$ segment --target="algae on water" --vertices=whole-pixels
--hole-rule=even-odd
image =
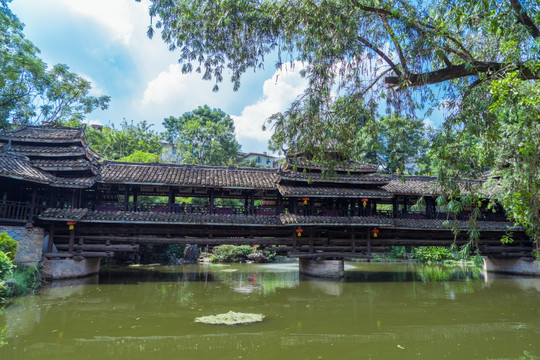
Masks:
[[[206,324],[227,325],[231,325],[248,324],[263,321],[265,316],[261,314],[245,313],[240,313],[229,311],[228,313],[199,317],[195,319],[195,322],[198,322]]]

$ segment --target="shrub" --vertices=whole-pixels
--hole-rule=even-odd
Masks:
[[[178,259],[182,259],[186,245],[184,244],[170,244],[168,245],[167,245],[164,252],[167,258],[174,256]]]
[[[10,275],[12,274],[13,263],[6,253],[0,251],[0,281],[1,281],[5,279]]]
[[[446,260],[452,260],[456,259],[455,254],[451,252],[449,248],[440,246],[431,246],[433,247],[421,246],[423,247],[418,247],[413,250],[413,258],[420,261],[425,262],[440,262]]]
[[[17,252],[18,242],[15,240],[6,233],[4,232],[0,234],[0,252],[2,252],[6,254],[12,262],[14,260]]]
[[[247,259],[248,255],[253,252],[253,247],[249,245],[241,245],[237,246],[233,245],[221,245],[213,248],[212,253],[214,254],[211,258],[212,261],[227,262],[234,262],[241,261]]]
[[[40,287],[42,278],[39,269],[35,266],[16,265],[14,268],[11,275],[8,278],[10,285],[5,292],[8,297],[12,297],[21,295],[33,292]]]

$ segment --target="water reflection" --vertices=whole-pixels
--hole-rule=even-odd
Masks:
[[[233,264],[226,266],[205,265],[136,267],[127,269],[110,268],[97,277],[71,282],[56,282],[46,285],[40,295],[19,298],[0,315],[0,345],[3,337],[8,344],[0,348],[0,359],[71,359],[75,358],[126,359],[273,359],[281,357],[285,359],[432,358],[517,358],[527,351],[534,355],[540,355],[538,339],[540,324],[538,278],[483,278],[478,270],[466,267],[420,266],[412,264],[384,264],[350,263],[344,279],[336,281],[299,276],[296,264]],[[267,317],[264,322],[247,326],[219,327],[193,323],[195,317],[230,311],[263,313]]]

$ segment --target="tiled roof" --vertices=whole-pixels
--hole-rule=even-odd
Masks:
[[[377,165],[367,163],[352,161],[344,161],[334,168],[334,171],[339,172],[364,173],[373,173],[377,171]],[[292,170],[296,166],[297,168],[304,169],[302,168],[317,170],[322,170],[325,166],[318,164],[312,164],[304,162],[300,162],[294,163],[288,163],[283,166],[284,170]]]
[[[87,177],[54,177],[54,180],[50,184],[51,186],[56,187],[84,188],[88,188],[94,185],[99,177],[95,176],[89,176]]]
[[[6,140],[11,139],[17,141],[40,142],[77,142],[83,135],[83,128],[72,128],[60,126],[24,126],[14,130],[2,132],[0,134],[0,139]]]
[[[321,173],[313,172],[314,173],[306,172],[307,173],[296,171],[281,171],[280,175],[282,180],[286,180],[300,182],[331,184],[329,183],[352,184],[360,185],[364,184],[371,185],[384,185],[388,183],[390,179],[389,176],[376,174],[364,175],[357,175],[335,174],[324,178]]]
[[[355,225],[368,226],[393,226],[393,220],[382,216],[360,217],[345,217],[323,216],[305,216],[290,214],[281,214],[280,217],[282,225],[304,226],[309,225],[319,225],[351,226]]]
[[[106,161],[101,168],[101,173],[102,181],[106,183],[123,183],[157,185],[175,185],[209,187],[238,188],[265,189],[275,189],[278,178],[277,172],[271,169],[267,170],[263,169],[226,167],[217,167],[194,165],[185,165],[150,163],[143,164],[112,162]]]
[[[37,156],[52,157],[84,156],[86,152],[84,148],[80,146],[69,146],[65,147],[57,146],[50,146],[28,145],[20,145],[12,144],[9,151],[33,157]],[[0,142],[0,146],[5,146],[6,144]]]
[[[92,211],[85,209],[64,210],[54,209],[48,209],[38,217],[42,220],[59,221],[73,219],[83,213],[77,220],[82,222],[101,223],[120,223],[141,224],[145,223],[160,224],[180,224],[203,225],[233,225],[243,226],[247,225],[268,226],[280,225],[279,216],[226,215],[188,214],[149,212],[126,212],[122,211],[110,212],[102,212]]]
[[[88,209],[63,209],[49,208],[39,215],[39,218],[43,220],[64,221],[78,221],[86,215],[90,210]]]
[[[277,187],[282,196],[296,196],[319,197],[335,197],[358,198],[391,198],[393,195],[383,190],[376,190],[330,186],[299,186],[283,185],[281,184]]]
[[[45,221],[77,221],[91,223],[119,223],[142,224],[185,224],[189,225],[258,226],[314,226],[318,225],[337,226],[361,226],[418,230],[451,230],[444,224],[444,220],[412,219],[392,219],[380,216],[362,217],[305,216],[289,214],[282,214],[277,216],[227,215],[218,215],[179,213],[141,212],[127,212],[121,211],[109,212],[91,211],[87,209],[57,209],[49,208],[38,217]],[[505,222],[498,222],[478,221],[480,231],[489,231],[524,230],[520,227],[514,227],[510,224]],[[458,221],[460,229],[467,230],[469,224],[465,221]]]
[[[396,228],[405,228],[418,230],[433,229],[450,229],[449,227],[444,225],[445,220],[431,219],[394,219],[394,224]],[[479,230],[484,231],[501,231],[508,230],[517,229],[507,222],[483,221],[479,221],[477,222]],[[460,230],[467,230],[469,227],[468,221],[457,220]]]
[[[79,171],[88,170],[92,169],[90,162],[84,159],[70,160],[65,160],[43,159],[38,159],[36,160],[32,160],[32,164],[36,167],[48,171]]]
[[[436,196],[441,194],[441,189],[438,183],[437,178],[425,176],[405,176],[393,179],[386,185],[381,187],[389,193],[397,195],[413,195],[418,196],[427,195]],[[460,189],[462,194],[466,194],[470,192],[471,187],[477,187],[482,185],[482,181],[466,180],[460,181]],[[480,193],[486,194],[485,191]]]
[[[8,154],[0,154],[0,177],[4,177],[46,184],[56,187],[81,188],[91,187],[96,181],[97,177],[95,176],[72,178],[63,178],[54,176],[33,166],[32,165],[31,161],[24,157],[16,154],[6,153]]]
[[[406,176],[393,179],[387,184],[381,187],[386,191],[391,194],[402,195],[438,195],[437,186],[437,179],[434,177],[409,176]]]
[[[7,153],[9,154],[0,155],[0,176],[17,179],[46,184],[50,183],[55,178],[51,175],[33,167],[30,161],[25,157]]]

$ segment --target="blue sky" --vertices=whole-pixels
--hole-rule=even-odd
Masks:
[[[94,112],[88,116],[89,121],[104,124],[118,124],[123,118],[137,122],[145,120],[154,125],[153,130],[163,131],[162,122],[164,117],[177,116],[205,104],[211,107],[220,108],[232,116],[235,122],[237,139],[245,152],[266,152],[270,131],[261,131],[264,120],[274,113],[285,110],[294,98],[302,92],[307,82],[297,74],[301,66],[277,71],[274,66],[276,59],[268,57],[265,71],[249,72],[244,75],[239,91],[234,92],[230,83],[225,80],[220,86],[220,92],[212,92],[213,82],[201,80],[201,74],[181,74],[176,54],[170,52],[157,33],[152,40],[147,38],[146,31],[150,21],[148,13],[149,1],[121,0],[13,0],[10,7],[25,25],[24,33],[41,51],[42,58],[50,65],[61,63],[68,65],[72,71],[92,81],[94,95],[110,95],[112,99],[108,110]]]

